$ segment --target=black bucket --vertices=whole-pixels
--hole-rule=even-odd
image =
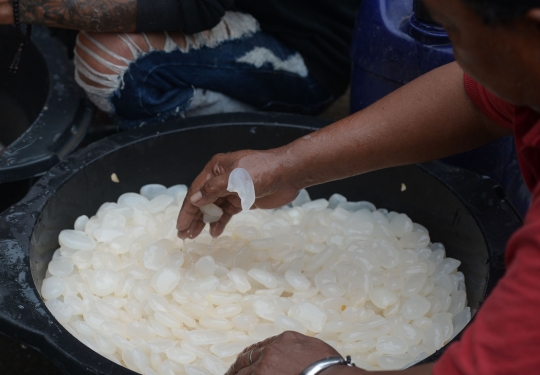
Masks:
[[[9,73],[9,68],[18,45],[14,28],[9,26],[0,26],[0,100],[0,142],[2,150],[0,152],[0,212],[22,198],[36,179],[76,148],[86,133],[92,118],[93,108],[73,79],[74,70],[62,45],[49,35],[47,28],[34,27],[31,42],[24,49],[17,74],[13,75]]]
[[[243,114],[197,118],[121,133],[98,142],[62,161],[35,184],[25,198],[0,216],[0,331],[42,352],[67,374],[135,374],[129,370],[113,363],[89,349],[64,329],[47,310],[39,292],[48,264],[58,244],[58,234],[63,229],[72,227],[74,221],[79,215],[95,213],[103,202],[114,201],[123,193],[138,190],[143,184],[158,183],[166,185],[190,183],[214,154],[247,148],[266,149],[283,145],[305,135],[324,124],[320,120],[292,115]],[[461,260],[460,270],[465,274],[470,308],[476,310],[504,273],[503,253],[509,236],[521,225],[520,218],[500,193],[500,188],[491,180],[460,169],[436,162],[388,169],[310,188],[312,198],[327,197],[334,193],[341,193],[351,200],[368,200],[380,207],[407,213],[413,220],[426,226],[433,241],[445,243],[448,256]],[[117,173],[120,183],[111,182],[111,173]],[[427,359],[432,361],[440,355],[440,351]],[[402,183],[408,187],[401,192]]]

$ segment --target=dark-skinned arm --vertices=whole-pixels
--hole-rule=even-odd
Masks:
[[[404,86],[366,109],[280,148],[264,151],[253,151],[247,150],[215,156],[194,181],[189,190],[179,217],[177,227],[181,238],[196,237],[204,227],[198,207],[212,203],[221,206],[225,212],[221,220],[211,225],[211,235],[220,235],[231,216],[240,211],[239,198],[227,191],[228,176],[233,169],[241,167],[247,170],[254,180],[256,196],[255,207],[264,208],[276,208],[292,201],[300,189],[314,185],[388,167],[424,162],[437,159],[475,148],[508,134],[508,130],[496,124],[483,115],[474,105],[466,93],[463,82],[463,72],[455,62],[437,69]]]
[[[20,0],[20,22],[24,24],[35,24],[53,27],[57,27],[100,32],[130,32],[135,31],[137,24],[137,0],[83,0],[79,1],[71,0]],[[14,24],[13,15],[12,0],[0,0],[0,24]]]
[[[297,375],[309,366],[319,360],[340,355],[335,349],[319,339],[303,335],[296,332],[288,331],[252,345],[246,348],[238,356],[225,375],[277,375]],[[324,375],[367,375],[371,373],[379,375],[432,375],[433,364],[428,364],[400,371],[369,372],[357,367],[349,367],[341,365],[336,365],[329,368],[319,374]]]
[[[409,368],[405,370],[397,371],[384,371],[370,372],[379,375],[432,375],[433,364],[427,364],[425,365],[417,366]],[[338,366],[333,366],[325,370],[319,375],[367,375],[369,372],[357,368],[352,367]]]
[[[19,14],[20,22],[24,24],[35,24],[53,27],[67,28],[95,32],[132,32],[177,31],[189,35],[211,29],[219,23],[225,13],[233,4],[235,0],[164,0],[157,3],[153,0],[19,0]],[[0,24],[13,24],[13,0],[0,0]]]
[[[509,130],[496,124],[483,115],[472,102],[466,93],[463,82],[463,72],[456,62],[437,69],[421,77],[389,95],[366,109],[344,119],[311,135],[297,140],[286,147],[288,166],[298,188],[303,188],[317,184],[389,167],[431,161],[476,148],[502,136],[510,134]]]

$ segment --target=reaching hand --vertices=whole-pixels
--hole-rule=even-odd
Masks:
[[[325,358],[339,356],[339,353],[333,348],[319,339],[306,336],[296,332],[288,331],[279,335],[253,345],[245,349],[237,358],[235,362],[230,368],[225,375],[246,375],[250,374],[265,375],[297,375],[310,365],[317,361]],[[251,364],[250,361],[250,351],[251,353]]]
[[[233,215],[241,212],[241,204],[238,195],[227,191],[229,175],[235,168],[245,168],[251,176],[255,187],[255,194],[256,198],[254,207],[267,209],[280,207],[293,201],[300,189],[295,186],[290,169],[291,162],[286,161],[286,151],[282,148],[266,151],[259,151],[245,150],[232,153],[215,155],[193,182],[189,189],[177,221],[178,237],[183,238],[194,238],[201,232],[205,225],[199,207],[213,203],[222,208],[223,215],[218,222],[211,224],[210,234],[215,237],[220,235]]]

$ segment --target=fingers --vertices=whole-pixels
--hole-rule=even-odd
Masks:
[[[177,220],[177,224],[178,236],[183,239],[196,237],[204,227],[204,223],[200,225],[198,218],[203,219],[199,216],[200,212],[199,207],[209,204],[214,203],[221,197],[231,194],[226,190],[228,182],[228,174],[218,176],[213,178],[204,172],[195,179],[186,196],[181,210]]]
[[[209,167],[208,166],[197,176],[188,190],[188,192],[185,198],[177,220],[177,228],[179,237],[183,239],[187,238],[189,233],[193,233],[193,228],[189,228],[202,216],[199,208],[191,203],[191,198],[204,184],[208,180],[213,176],[207,171]]]
[[[218,222],[210,224],[210,234],[214,237],[218,237],[224,231],[225,227],[232,217],[234,215],[241,212],[240,199],[236,196],[231,195],[225,198],[220,198],[214,203],[223,209],[223,214]],[[193,219],[188,228],[178,231],[178,236],[184,239],[197,237],[204,228],[205,224],[202,220],[203,216],[198,208],[196,209],[199,210],[195,213]]]
[[[182,230],[186,229],[193,220],[198,216],[200,212],[199,208],[191,204],[188,200],[189,197],[188,194],[184,200],[180,214],[177,220],[177,229]]]
[[[237,214],[242,211],[240,200],[237,195],[232,195],[227,197],[225,202],[221,206],[223,214],[219,221],[210,225],[210,233],[212,237],[217,237],[222,234],[228,222],[229,222],[233,215]]]
[[[229,369],[225,375],[233,375],[237,374],[242,373],[249,369],[252,365],[256,365],[259,360],[261,359],[262,355],[262,348],[257,347],[253,345],[252,347],[245,351],[240,354],[235,362]],[[251,360],[252,358],[251,364],[249,358],[251,352]]]
[[[250,366],[250,367],[245,368],[236,373],[236,375],[255,375],[254,368]]]
[[[308,366],[313,363],[323,358],[339,355],[337,351],[333,348],[319,339],[313,338],[291,331],[287,331],[279,335],[258,343],[247,348],[239,355],[234,363],[225,375],[255,375],[298,374]]]
[[[203,230],[206,224],[200,219],[198,219],[193,221],[187,229],[182,231],[178,231],[178,234],[179,238],[186,239],[193,239],[197,237]]]
[[[212,178],[205,182],[201,189],[193,194],[190,199],[190,202],[197,207],[201,207],[210,204],[214,203],[218,198],[226,196],[232,194],[227,190],[229,175],[228,173]]]
[[[260,359],[262,354],[261,349],[255,346],[255,344],[240,354],[235,362],[229,369],[225,375],[234,375],[248,368],[253,364],[255,364]],[[251,352],[252,363],[250,363],[249,358]]]
[[[256,173],[258,168],[263,170],[268,163],[268,158],[267,153],[256,151],[245,150],[232,153],[215,155],[200,174],[194,181],[189,189],[178,217],[177,224],[178,236],[183,239],[196,237],[204,227],[201,216],[199,214],[199,208],[206,205],[214,203],[224,209],[224,215],[218,222],[211,225],[211,235],[215,237],[221,234],[233,215],[238,213],[241,206],[238,196],[234,193],[230,193],[227,189],[230,172],[239,165],[243,165],[243,167],[253,169]],[[229,204],[221,205],[216,202],[219,198],[226,198]]]
[[[251,350],[245,354],[245,357],[247,361],[247,365],[244,367],[240,369],[239,373],[252,370],[253,366],[257,366],[262,357],[264,349],[264,346],[262,346]],[[251,352],[251,362],[249,357]]]
[[[233,375],[237,374],[244,373],[243,371],[251,366],[256,364],[262,358],[263,352],[265,347],[270,344],[277,340],[279,336],[274,336],[265,340],[252,345],[243,350],[238,356],[236,360],[233,364],[229,369],[225,375]],[[251,357],[252,361],[250,364],[249,356],[252,352]]]

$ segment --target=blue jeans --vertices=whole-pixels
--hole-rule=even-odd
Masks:
[[[162,121],[188,114],[195,101],[196,95],[205,97],[206,92],[219,93],[219,97],[234,102],[231,106],[234,110],[246,108],[250,110],[289,112],[315,115],[319,113],[334,99],[330,91],[323,87],[312,77],[299,53],[289,48],[272,36],[257,29],[242,34],[221,36],[221,40],[206,41],[190,48],[168,48],[143,53],[130,63],[120,76],[121,82],[107,94],[111,111],[123,128],[131,128]],[[218,107],[217,111],[228,111],[226,104]],[[212,113],[212,109],[203,113]]]

